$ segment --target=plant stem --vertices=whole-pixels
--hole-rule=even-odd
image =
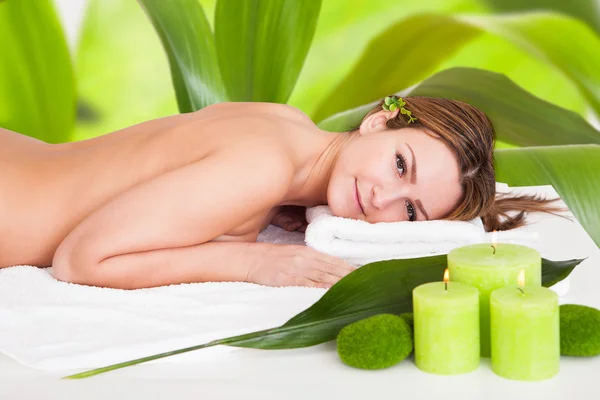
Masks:
[[[95,369],[88,371],[64,377],[63,379],[78,379],[85,378],[106,372],[149,361],[166,357],[199,349],[211,347],[221,343],[221,341],[212,341],[212,342],[172,351],[158,354],[133,360]]]

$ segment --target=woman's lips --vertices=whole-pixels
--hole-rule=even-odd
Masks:
[[[362,213],[364,214],[364,210],[361,203],[360,198],[360,196],[357,185],[357,179],[355,179],[355,199]]]

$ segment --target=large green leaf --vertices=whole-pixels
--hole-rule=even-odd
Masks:
[[[520,146],[555,145],[600,143],[600,133],[596,130],[578,114],[537,98],[519,87],[503,75],[482,70],[467,68],[453,68],[439,73],[429,78],[410,91],[410,96],[421,96],[450,98],[466,102],[483,110],[492,120],[498,140]]]
[[[219,65],[230,101],[258,101],[286,103],[295,85],[313,38],[322,0],[292,1],[270,0],[219,0],[216,5],[215,18],[215,36]]]
[[[489,32],[506,39],[559,70],[574,83],[596,111],[600,111],[600,74],[595,66],[600,65],[600,38],[583,23],[573,18],[551,13],[535,13],[522,15],[500,16],[448,16],[436,14],[425,14],[411,17],[398,23],[372,40],[367,50],[350,73],[330,94],[326,96],[314,115],[314,120],[318,122],[338,112],[361,105],[410,86],[422,80],[456,49],[456,45],[465,43],[481,32]],[[430,25],[435,27],[423,32],[422,27]],[[394,46],[389,46],[389,38],[394,38]],[[560,104],[562,99],[555,99],[555,103]]]
[[[600,145],[574,145],[568,146],[535,147],[514,149],[500,149],[495,151],[497,181],[505,182],[512,186],[521,186],[552,185],[569,208],[594,241],[600,248],[600,180],[598,176],[600,169]]]
[[[535,96],[554,104],[573,111],[586,118],[589,108],[587,100],[571,80],[551,64],[531,56],[528,52],[509,41],[492,34],[486,33],[466,44],[454,55],[443,62],[437,67],[436,72],[455,67],[467,67],[481,69],[503,74],[522,88]]]
[[[79,116],[74,139],[83,140],[130,126],[145,121],[178,113],[175,93],[169,72],[169,65],[160,41],[151,23],[138,3],[134,1],[110,0],[90,0],[82,25],[77,47],[76,70],[79,99]]]
[[[494,126],[498,140],[515,145],[526,146],[600,143],[600,133],[577,114],[539,99],[520,88],[503,75],[473,68],[453,68],[433,75],[407,93],[411,96],[422,96],[448,98],[464,101],[481,109],[489,116]],[[363,117],[377,102],[373,102],[335,115],[319,124],[320,129],[335,131],[342,131],[350,129],[359,124]]]
[[[0,89],[0,126],[30,136],[52,143],[68,141],[74,124],[75,112],[75,85],[71,61],[65,37],[50,0],[38,0],[33,6],[29,0],[0,1]]]
[[[515,15],[509,14],[505,16],[485,17],[465,16],[459,18],[464,22],[504,38],[510,41],[527,51],[533,56],[551,64],[571,80],[579,89],[596,113],[600,115],[600,49],[600,37],[584,23],[574,18],[551,12],[537,12]],[[554,102],[560,105],[560,98]]]
[[[434,12],[443,14],[462,13],[485,13],[486,7],[476,0],[433,0],[377,2],[376,6],[370,1],[324,0],[321,9],[314,39],[295,88],[287,103],[302,110],[308,115],[312,117],[321,99],[341,82],[367,47],[371,39],[402,19],[415,13]],[[393,50],[397,39],[389,37],[389,48]],[[477,53],[474,57],[481,58]],[[560,87],[562,83],[556,81]]]
[[[429,257],[381,261],[365,265],[343,278],[329,290],[314,304],[279,327],[209,342],[205,344],[159,354],[109,366],[66,377],[71,379],[88,377],[112,370],[153,360],[217,345],[225,345],[263,349],[287,349],[311,346],[335,339],[339,331],[346,325],[373,315],[384,313],[400,314],[406,312],[412,312],[412,290],[420,284],[441,280],[444,270],[447,266],[447,255]],[[552,261],[542,259],[542,282],[544,286],[549,286],[567,277],[570,273],[582,260]]]
[[[597,0],[577,0],[573,1],[557,0],[529,0],[525,1],[521,0],[479,0],[488,6],[493,10],[499,12],[519,12],[535,10],[551,10],[566,14],[579,19],[585,22],[598,33],[600,34],[600,6]]]
[[[225,91],[217,62],[214,38],[203,10],[197,0],[138,0],[151,21],[161,40],[168,57],[180,112],[184,113],[194,111],[215,103],[226,101]]]
[[[318,122],[336,113],[352,108],[407,87],[416,83],[433,72],[437,65],[450,56],[464,44],[480,34],[479,30],[459,21],[455,21],[451,16],[434,14],[423,14],[411,16],[395,24],[371,40],[367,48],[353,69],[337,87],[324,97],[312,118]]]

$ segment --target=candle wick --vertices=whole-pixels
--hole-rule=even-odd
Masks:
[[[448,289],[448,282],[444,282],[445,284],[445,291],[449,290]]]
[[[495,255],[496,249],[495,245],[492,244],[491,246],[493,249],[493,255]]]
[[[525,294],[521,287],[517,287],[518,290],[521,291],[521,292],[523,296]]]

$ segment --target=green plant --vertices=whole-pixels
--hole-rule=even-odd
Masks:
[[[0,1],[0,89],[0,127],[12,130],[53,143],[61,142],[67,139],[72,131],[75,120],[75,81],[68,48],[59,22],[50,0],[38,0],[34,6],[25,0]]]

